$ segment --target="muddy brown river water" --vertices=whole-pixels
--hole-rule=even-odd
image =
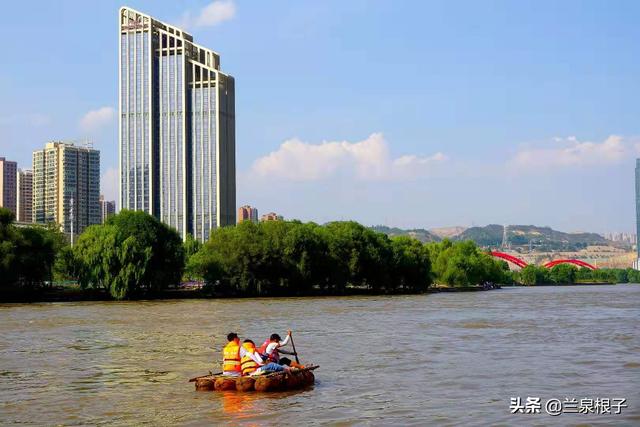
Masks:
[[[58,303],[0,305],[0,424],[49,425],[278,425],[567,425],[640,425],[640,285],[510,288],[486,292],[387,297],[307,298]],[[220,351],[229,330],[261,342],[272,332],[284,333],[293,328],[296,346],[304,362],[319,363],[316,386],[304,391],[269,394],[250,394],[195,392],[188,378],[220,369]],[[544,402],[555,398],[626,398],[626,406],[619,415],[571,414],[552,416],[545,413]],[[511,397],[540,397],[543,404],[540,414],[510,414]]]

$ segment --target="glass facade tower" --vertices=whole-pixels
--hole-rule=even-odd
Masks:
[[[150,213],[177,230],[183,238],[190,232],[197,240],[207,241],[211,228],[235,224],[235,92],[234,78],[221,72],[219,54],[193,43],[192,36],[177,28],[129,8],[122,7],[119,16],[119,138],[120,206],[125,209],[140,210]]]

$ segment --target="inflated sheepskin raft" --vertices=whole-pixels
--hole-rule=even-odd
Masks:
[[[254,391],[265,392],[289,390],[301,389],[314,384],[315,378],[313,371],[320,366],[315,365],[299,369],[290,369],[289,371],[277,372],[262,375],[238,377],[226,376],[219,374],[215,374],[194,378],[189,381],[195,382],[195,388],[199,391],[221,391],[228,390],[246,392]]]

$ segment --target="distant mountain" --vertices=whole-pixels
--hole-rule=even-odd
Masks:
[[[530,244],[537,249],[548,250],[575,250],[591,245],[607,245],[609,242],[601,235],[594,233],[567,233],[554,230],[549,227],[541,227],[530,225],[509,225],[507,229],[507,233],[509,244],[513,246],[521,246]],[[472,227],[467,229],[455,237],[454,240],[472,240],[481,246],[487,246],[496,247],[501,245],[503,238],[504,229],[502,225],[491,224],[483,227]]]
[[[460,226],[451,226],[453,227],[448,227],[432,228],[427,231],[441,238],[452,238],[464,232],[468,228]]]
[[[427,230],[423,229],[413,229],[407,230],[396,228],[392,228],[381,225],[370,227],[375,231],[380,232],[386,234],[391,237],[404,235],[412,237],[422,242],[427,242],[440,241],[441,239],[435,234]]]
[[[574,233],[568,233],[555,230],[549,227],[541,227],[530,225],[508,225],[508,242],[511,247],[531,245],[533,249],[541,251],[569,251],[578,250],[591,245],[612,245],[612,243],[599,234],[586,232]],[[402,235],[411,236],[423,242],[439,241],[445,238],[458,241],[465,240],[471,240],[483,247],[501,247],[504,229],[502,225],[491,224],[483,227],[471,227],[466,229],[462,227],[445,227],[428,230],[424,229],[411,229],[407,230],[398,228],[379,225],[370,228],[376,231],[387,234],[392,237]]]

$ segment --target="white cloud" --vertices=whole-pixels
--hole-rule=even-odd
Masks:
[[[235,15],[236,11],[236,7],[233,0],[215,0],[203,8],[196,16],[192,16],[191,11],[186,11],[183,16],[179,25],[186,28],[209,27],[215,26],[225,21],[231,20]]]
[[[99,129],[106,125],[110,124],[114,120],[115,116],[115,110],[111,107],[106,106],[98,109],[87,112],[81,119],[79,124],[81,129],[85,132],[91,132]]]
[[[101,177],[101,194],[103,194],[106,200],[116,200],[117,205],[118,193],[119,174],[117,168],[108,168]]]
[[[534,147],[521,149],[509,162],[509,166],[517,171],[534,170],[614,164],[621,162],[639,148],[630,143],[620,136],[612,135],[600,143],[588,142],[581,142],[576,137],[558,138],[553,139],[555,146],[548,147]]]
[[[343,174],[350,174],[361,180],[383,180],[410,179],[418,177],[429,171],[432,165],[446,160],[445,156],[441,153],[426,157],[407,155],[395,159],[391,159],[386,141],[382,133],[373,133],[365,140],[357,142],[340,141],[336,142],[323,142],[319,144],[306,143],[298,139],[290,139],[281,144],[278,150],[256,160],[252,167],[252,172],[261,177],[277,178],[293,181],[315,181]]]

